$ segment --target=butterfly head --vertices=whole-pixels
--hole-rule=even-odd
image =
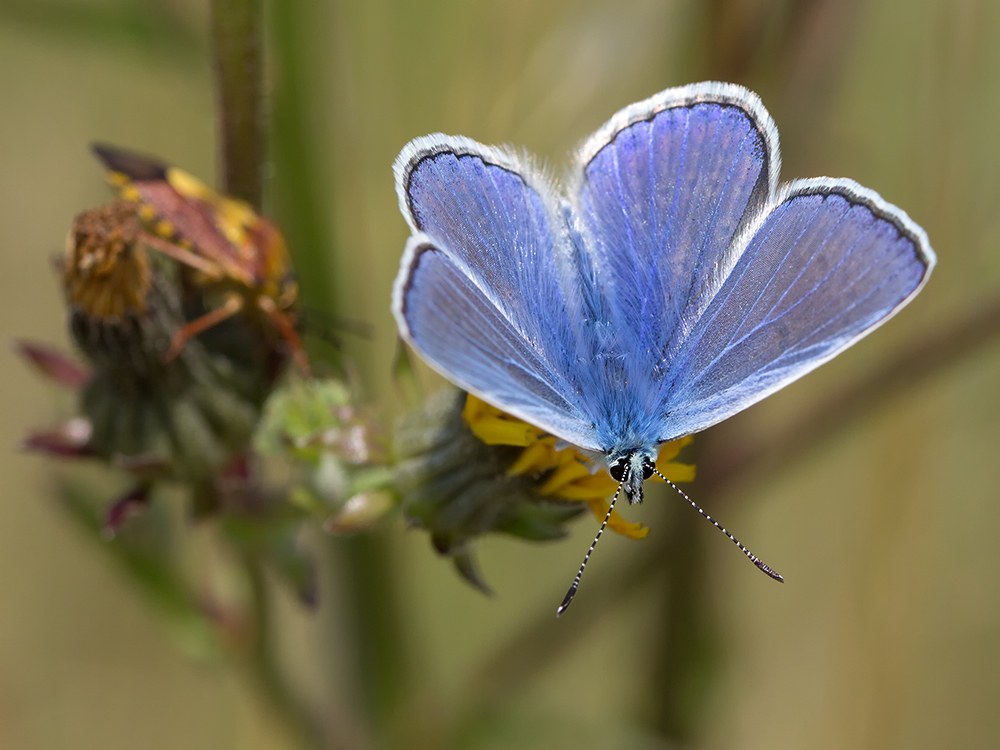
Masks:
[[[609,457],[609,473],[616,481],[624,483],[624,489],[630,504],[643,502],[643,482],[653,474],[655,466],[653,457],[642,451],[632,451],[632,452]]]

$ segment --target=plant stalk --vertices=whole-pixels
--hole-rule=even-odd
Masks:
[[[226,193],[246,201],[259,211],[262,200],[261,168],[263,153],[261,15],[261,0],[211,0],[212,35],[223,186]]]
[[[222,182],[223,191],[247,202],[259,212],[262,202],[262,169],[264,132],[262,94],[262,5],[260,0],[211,0],[212,52],[215,74]],[[250,552],[243,554],[243,567],[250,589],[250,642],[245,652],[246,664],[261,692],[299,744],[304,747],[327,748],[334,746],[331,739],[290,688],[276,653],[272,606],[269,587],[261,561]]]
[[[286,235],[300,280],[304,305],[328,314],[338,314],[335,287],[334,244],[327,219],[329,212],[316,166],[318,150],[309,119],[310,67],[307,61],[311,25],[322,4],[305,0],[283,0],[269,4],[269,31],[275,58],[271,150],[276,168],[274,185],[277,214]],[[337,606],[340,611],[329,627],[335,631],[346,626],[350,651],[355,657],[355,673],[352,677],[373,735],[378,735],[392,720],[408,694],[409,657],[401,622],[400,605],[388,533],[378,529],[348,539],[334,538],[330,541],[335,554],[328,556],[337,567],[330,577],[342,577],[344,594]]]

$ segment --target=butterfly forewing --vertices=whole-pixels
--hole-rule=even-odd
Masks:
[[[738,87],[720,84],[700,84],[666,92],[624,109],[582,146],[578,159],[574,202],[585,248],[598,272],[600,308],[578,318],[595,324],[577,327],[593,365],[584,375],[584,389],[605,449],[651,448],[659,437],[672,359],[735,259],[732,249],[735,238],[769,201],[778,166],[776,129],[757,99]]]
[[[770,196],[777,156],[776,130],[756,98],[736,95],[744,90],[729,86],[703,84],[669,92],[625,109],[583,147],[578,203],[582,219],[589,230],[593,249],[607,273],[608,292],[614,301],[618,319],[613,322],[655,360],[642,363],[656,368],[658,355],[669,354],[670,347],[686,334],[692,320],[697,318],[732,261],[730,248],[741,227],[758,213]]]

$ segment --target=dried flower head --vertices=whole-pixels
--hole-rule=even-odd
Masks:
[[[142,228],[133,206],[125,201],[115,200],[107,204],[82,212],[75,217],[72,228],[67,238],[65,258],[62,265],[64,287],[69,305],[79,309],[89,317],[100,319],[122,318],[144,314],[152,282],[149,256],[139,240]]]
[[[162,478],[179,479],[191,485],[195,508],[204,511],[218,506],[223,495],[219,482],[246,453],[263,404],[288,360],[284,340],[261,328],[250,315],[231,315],[207,328],[198,324],[211,314],[219,290],[213,285],[196,283],[186,258],[207,255],[222,248],[233,251],[234,262],[248,259],[235,251],[247,245],[260,273],[290,275],[287,266],[272,267],[275,258],[288,260],[280,234],[246,205],[217,194],[191,178],[181,187],[198,195],[170,201],[164,168],[137,183],[125,175],[118,182],[122,197],[79,214],[73,221],[60,271],[69,310],[70,330],[88,363],[82,367],[42,346],[26,346],[21,349],[45,374],[78,391],[80,415],[65,424],[28,436],[26,447],[64,457],[93,457],[135,475],[139,485],[108,512],[108,524],[115,527],[148,499],[150,483]],[[187,255],[180,259],[163,250],[166,245]]]

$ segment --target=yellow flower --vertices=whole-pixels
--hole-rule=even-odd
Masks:
[[[468,394],[463,416],[473,433],[486,444],[515,446],[525,448],[507,471],[508,475],[515,476],[551,472],[536,492],[556,500],[585,501],[598,519],[603,521],[609,508],[607,498],[615,492],[618,484],[606,471],[591,472],[592,459],[570,445],[557,451],[555,437]],[[695,466],[672,461],[693,439],[689,436],[662,445],[656,463],[657,469],[672,482],[688,482],[695,478]],[[618,533],[634,539],[644,539],[650,530],[641,524],[627,522],[614,510],[607,525]],[[655,474],[652,480],[663,482]]]

